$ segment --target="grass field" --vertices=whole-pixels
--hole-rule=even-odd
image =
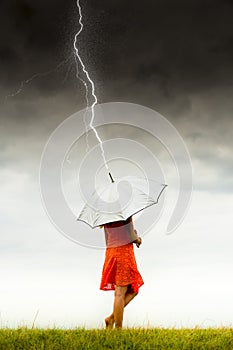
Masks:
[[[233,350],[233,328],[217,328],[199,329],[201,328],[187,329],[135,328],[106,330],[102,329],[98,329],[88,330],[80,328],[73,330],[49,329],[37,329],[19,328],[17,329],[0,329],[0,350],[7,350],[15,349],[26,350],[48,350],[52,349],[77,350],[84,350],[88,349],[93,350],[111,349],[124,350],[143,350],[162,349],[166,350],[175,349],[191,349],[195,350],[218,349],[226,349]]]

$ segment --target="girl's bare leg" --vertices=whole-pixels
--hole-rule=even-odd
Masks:
[[[127,286],[116,286],[115,289],[114,307],[113,310],[114,318],[115,328],[120,328],[122,327],[123,317],[124,308],[125,300],[125,295],[127,291]]]
[[[126,291],[124,299],[124,307],[129,304],[130,301],[138,294],[137,292],[133,293],[128,293],[126,289]],[[113,312],[110,316],[105,319],[106,328],[113,328],[115,320],[114,317],[114,310]],[[128,287],[127,285],[126,287]]]
[[[134,293],[126,293],[125,298],[125,305],[124,306],[128,305],[131,300],[139,293],[136,292]]]

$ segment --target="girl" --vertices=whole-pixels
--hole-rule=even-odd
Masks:
[[[106,242],[106,248],[105,259],[103,267],[100,288],[102,290],[115,290],[113,310],[112,314],[105,318],[105,322],[106,328],[113,328],[115,323],[115,328],[122,328],[124,307],[138,294],[140,286],[144,284],[143,280],[137,268],[133,246],[133,242],[139,248],[143,240],[138,236],[136,231],[133,226],[132,217],[125,220],[107,223],[99,227],[104,227]]]

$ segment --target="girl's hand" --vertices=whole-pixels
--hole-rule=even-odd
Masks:
[[[134,234],[136,237],[136,239],[132,242],[136,244],[137,248],[139,248],[142,242],[142,241],[141,237],[138,237],[137,232],[138,231],[134,229]]]
[[[142,241],[141,237],[138,237],[136,241],[135,239],[135,243],[137,247],[138,248],[139,248],[142,242]]]

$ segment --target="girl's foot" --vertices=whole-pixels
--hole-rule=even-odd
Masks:
[[[110,316],[106,318],[105,317],[105,321],[106,329],[112,329],[114,324],[114,317]]]

